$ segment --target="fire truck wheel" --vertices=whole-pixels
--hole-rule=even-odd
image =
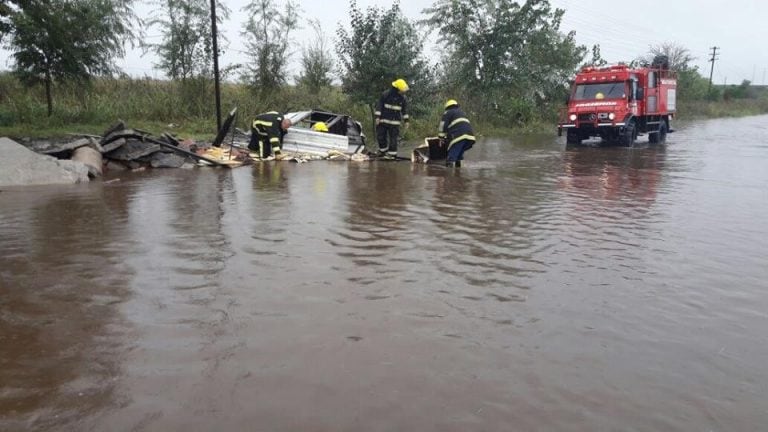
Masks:
[[[662,121],[657,132],[649,133],[649,142],[653,144],[665,142],[667,133],[667,128],[666,123]]]
[[[577,144],[575,145],[581,144],[581,139],[580,135],[578,131],[574,129],[568,129],[566,135],[566,143],[569,144]]]
[[[636,129],[634,121],[630,121],[624,128],[624,130],[621,134],[619,138],[620,144],[624,146],[631,146],[634,144],[636,137]]]
[[[658,138],[659,138],[659,143],[663,143],[666,141],[667,133],[667,126],[665,122],[662,122],[660,126]]]

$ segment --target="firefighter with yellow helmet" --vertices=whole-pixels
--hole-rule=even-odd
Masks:
[[[258,153],[260,159],[268,159],[278,155],[282,151],[284,135],[287,133],[288,128],[292,126],[292,122],[282,114],[275,111],[260,114],[252,121],[251,138],[248,147],[251,150]]]
[[[470,149],[474,144],[476,140],[471,124],[463,110],[459,106],[456,100],[451,99],[446,102],[444,112],[438,130],[438,135],[448,147],[446,165],[451,166],[459,167],[465,151]]]
[[[407,101],[404,94],[409,90],[409,86],[403,78],[393,81],[391,87],[382,94],[379,100],[374,114],[375,118],[377,139],[380,154],[385,154],[390,157],[395,157],[397,153],[398,143],[400,132],[400,126],[403,124],[407,127],[409,120],[409,115],[407,109]]]
[[[319,132],[328,132],[329,130],[326,123],[321,121],[315,122],[311,129],[314,131]]]

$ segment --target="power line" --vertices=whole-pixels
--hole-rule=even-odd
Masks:
[[[216,4],[216,0],[211,0],[210,5],[212,28],[211,26],[212,40],[212,51],[214,71],[215,93],[215,102],[217,125],[217,134],[221,129],[222,124],[221,119],[220,83],[219,64],[219,54],[217,36],[217,25]]]
[[[563,18],[563,24],[569,23],[578,25],[577,35],[585,35],[590,36],[603,47],[615,47],[618,52],[627,52],[627,48],[637,50],[637,55],[646,55],[653,44],[662,44],[669,40],[681,40],[682,33],[676,33],[673,28],[665,28],[662,33],[658,27],[645,26],[636,20],[627,20],[623,15],[603,9],[597,9],[585,6],[577,2],[562,0],[553,0],[552,4],[561,4],[566,13]],[[595,29],[596,35],[587,34],[586,29]]]
[[[714,71],[715,62],[717,59],[717,51],[720,47],[714,46],[710,48],[712,49],[712,50],[710,62],[712,63],[711,68],[709,83],[709,93],[711,93],[712,84],[712,80]]]

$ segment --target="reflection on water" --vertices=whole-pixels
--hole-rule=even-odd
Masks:
[[[268,163],[231,170],[177,170],[127,174],[118,183],[0,192],[0,430],[433,430],[593,430],[760,430],[768,421],[764,405],[768,367],[768,300],[764,295],[768,228],[765,117],[698,123],[671,136],[668,145],[621,148],[567,147],[552,139],[482,140],[461,169],[393,162],[355,163]],[[724,131],[742,130],[737,138]]]
[[[652,146],[644,149],[608,148],[568,148],[564,153],[565,174],[562,179],[563,188],[571,193],[597,200],[610,200],[625,201],[625,204],[649,204],[655,198],[664,167],[666,146]]]
[[[30,422],[44,429],[55,428],[62,422],[70,422],[104,409],[105,403],[119,404],[119,397],[113,393],[119,365],[117,358],[122,348],[114,341],[125,333],[116,314],[117,307],[128,295],[127,281],[134,274],[120,259],[120,250],[132,241],[121,225],[126,222],[126,189],[109,190],[107,186],[94,185],[86,188],[62,188],[34,189],[23,195],[6,191],[3,196],[0,253],[2,265],[0,272],[0,394],[0,419],[8,419],[4,430],[28,430]]]

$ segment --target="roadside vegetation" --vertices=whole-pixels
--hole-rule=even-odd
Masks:
[[[303,19],[295,1],[254,0],[247,7],[250,19],[240,26],[248,48],[245,63],[222,66],[222,111],[238,108],[237,126],[246,130],[251,116],[269,110],[287,111],[314,108],[349,114],[361,122],[372,137],[371,106],[395,78],[404,77],[412,87],[409,93],[413,121],[404,138],[411,139],[434,134],[446,98],[458,99],[470,115],[480,135],[506,134],[512,132],[552,132],[568,91],[568,81],[582,65],[605,65],[598,45],[590,48],[576,44],[576,32],[564,32],[559,26],[566,11],[552,7],[547,0],[508,1],[438,0],[415,21],[404,16],[397,1],[387,8],[360,8],[354,0],[349,3],[349,21],[336,28],[334,37],[328,37],[320,22]],[[13,72],[0,74],[0,135],[43,137],[78,132],[99,134],[118,118],[135,128],[205,138],[213,137],[215,125],[211,32],[208,0],[159,0],[151,17],[135,17],[132,0],[51,0],[47,2],[0,0],[0,42],[12,52]],[[735,116],[768,113],[768,92],[749,83],[709,89],[709,83],[692,64],[694,59],[687,49],[671,42],[651,47],[631,62],[639,65],[659,54],[666,55],[679,76],[678,101],[680,118]],[[161,80],[129,77],[112,66],[128,45],[140,46],[160,59],[153,66],[169,78]],[[295,31],[304,25],[313,29],[314,38],[295,53],[300,69],[295,77],[289,73]],[[443,53],[436,64],[430,63],[421,50],[426,32],[436,35]],[[217,6],[220,29],[231,13],[221,1]],[[143,36],[147,30],[161,35],[148,44]],[[70,22],[91,22],[88,32]]]

